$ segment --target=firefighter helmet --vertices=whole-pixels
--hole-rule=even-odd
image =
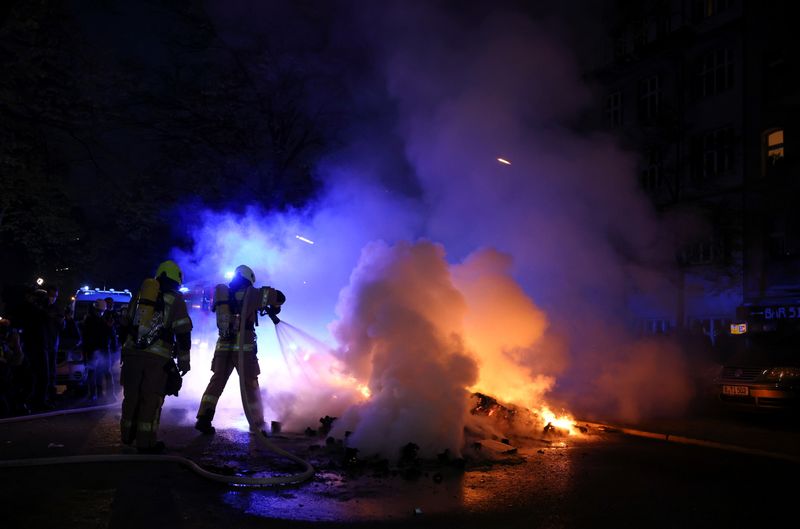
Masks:
[[[252,286],[255,284],[255,275],[252,269],[245,265],[239,265],[235,270],[235,274],[244,278],[248,280]]]
[[[182,272],[180,268],[173,260],[168,260],[161,263],[158,267],[156,271],[155,277],[157,278],[163,275],[179,284],[179,285],[183,283],[183,276]]]

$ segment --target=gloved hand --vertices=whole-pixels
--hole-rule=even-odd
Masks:
[[[188,372],[190,371],[190,362],[188,359],[184,360],[178,359],[178,369],[182,377]]]
[[[277,315],[281,310],[280,306],[267,306],[266,313],[271,320],[276,325],[281,322]]]

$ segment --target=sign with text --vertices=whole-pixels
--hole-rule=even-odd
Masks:
[[[749,314],[764,320],[777,320],[800,319],[800,305],[785,305],[783,306],[774,306],[752,307]]]

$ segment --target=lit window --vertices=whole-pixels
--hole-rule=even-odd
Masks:
[[[779,163],[784,157],[784,131],[780,129],[772,132],[767,135],[767,162],[772,165]]]

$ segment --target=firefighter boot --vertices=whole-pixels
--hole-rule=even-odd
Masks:
[[[215,429],[212,425],[210,417],[207,415],[202,415],[197,418],[195,428],[204,434],[215,434]]]

